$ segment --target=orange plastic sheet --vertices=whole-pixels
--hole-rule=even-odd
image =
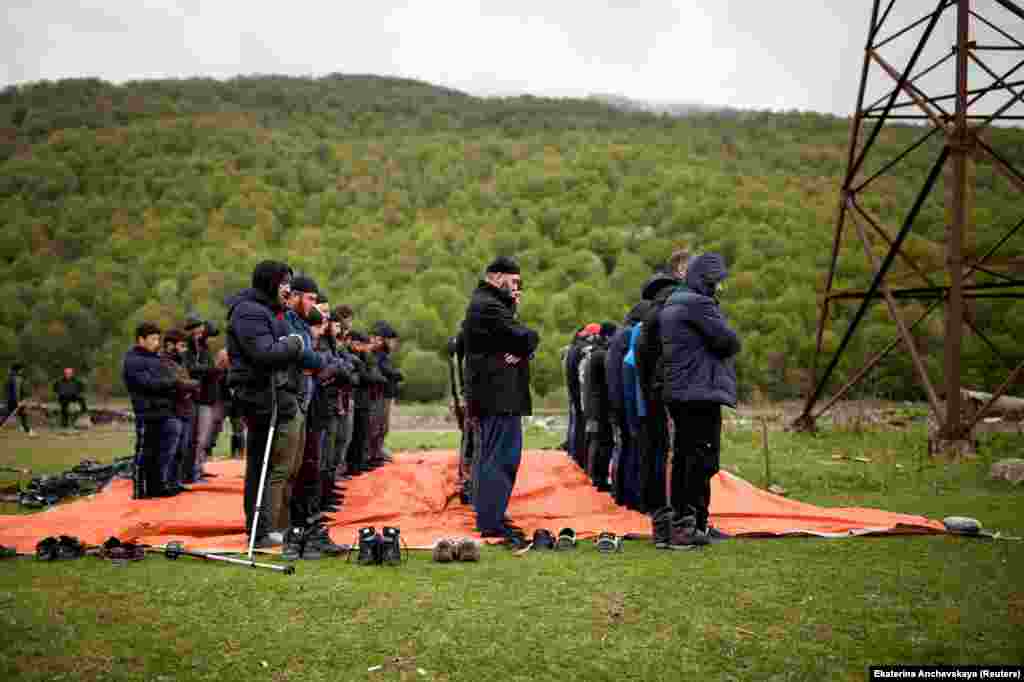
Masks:
[[[218,477],[173,498],[131,500],[131,481],[117,479],[101,493],[36,514],[0,517],[0,544],[16,547],[20,552],[33,552],[36,543],[45,536],[74,535],[87,544],[99,544],[111,536],[127,541],[161,544],[171,540],[183,541],[190,549],[214,551],[242,550],[246,544],[242,508],[243,462],[221,461],[207,464]],[[397,526],[409,547],[429,547],[440,537],[475,536],[473,511],[460,503],[457,491],[457,453],[450,451],[396,454],[393,463],[345,483],[345,502],[328,524],[333,541],[352,544],[361,526]],[[943,524],[923,517],[863,508],[822,508],[771,494],[723,471],[712,480],[712,523],[729,534],[754,537],[797,535],[840,537],[863,534],[944,533]],[[620,534],[650,535],[649,517],[616,506],[609,495],[593,488],[583,472],[562,452],[526,451],[509,507],[509,516],[529,533],[540,527],[556,533],[562,528],[572,527],[580,538],[592,537],[604,530]]]

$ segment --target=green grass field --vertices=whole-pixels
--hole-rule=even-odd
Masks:
[[[866,679],[868,665],[888,663],[1024,663],[1024,542],[933,536],[901,538],[736,540],[698,552],[661,552],[640,541],[629,542],[621,555],[602,555],[585,542],[573,553],[531,553],[518,559],[502,548],[486,548],[479,564],[434,564],[426,553],[414,553],[405,567],[361,567],[338,560],[299,563],[296,575],[286,576],[183,558],[174,563],[158,557],[121,568],[92,558],[50,565],[23,558],[0,563],[0,679],[5,680],[293,680],[763,680]],[[1015,537],[1024,534],[1024,489],[986,478],[992,460],[1020,453],[1020,439],[990,436],[975,461],[940,465],[923,456],[925,431],[915,428],[907,431],[829,432],[811,436],[772,432],[769,437],[771,482],[783,486],[791,497],[818,504],[873,506],[934,517],[960,513],[980,518],[986,527]],[[131,450],[128,430],[99,430],[66,438],[48,432],[33,441],[6,431],[0,437],[0,465],[59,472],[86,457],[108,460]],[[766,484],[762,443],[750,429],[726,432],[723,467],[760,485]],[[389,444],[395,450],[455,447],[455,433],[392,433]],[[530,429],[526,447],[553,447],[561,435]]]

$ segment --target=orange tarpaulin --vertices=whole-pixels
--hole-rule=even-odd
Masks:
[[[100,494],[32,515],[0,516],[0,544],[16,547],[20,552],[33,552],[36,542],[49,535],[74,535],[87,544],[99,544],[111,536],[155,545],[178,539],[192,549],[241,550],[246,546],[242,508],[243,462],[218,461],[207,465],[218,477],[174,498],[131,500],[131,481],[116,480]],[[399,527],[407,544],[413,547],[429,547],[440,537],[475,536],[473,511],[460,503],[457,492],[457,453],[450,451],[396,454],[394,463],[344,483],[346,500],[328,524],[334,542],[352,543],[360,526]],[[923,517],[862,508],[822,508],[770,494],[725,471],[712,480],[712,523],[734,535],[767,536],[798,534],[844,536],[868,533],[944,533],[943,524]],[[649,535],[650,522],[647,516],[616,506],[609,495],[594,490],[583,472],[562,452],[529,451],[524,454],[508,514],[529,533],[540,527],[556,533],[565,526],[575,529],[581,538],[604,531],[625,534]]]

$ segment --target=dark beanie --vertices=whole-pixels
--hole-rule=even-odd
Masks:
[[[291,291],[294,293],[309,293],[320,294],[316,283],[311,277],[301,275],[293,278],[291,285]]]
[[[486,267],[486,273],[497,273],[520,274],[520,267],[516,260],[509,256],[499,256]]]
[[[373,328],[373,334],[385,338],[397,338],[398,334],[394,328],[387,321],[378,321]]]
[[[369,343],[369,337],[365,334],[359,331],[354,330],[350,332],[349,337],[351,340],[360,343]]]

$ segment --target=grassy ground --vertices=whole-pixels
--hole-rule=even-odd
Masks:
[[[156,557],[121,569],[92,558],[53,565],[25,559],[0,563],[0,679],[279,680],[476,680],[480,679],[643,680],[865,679],[868,665],[884,663],[1024,663],[1024,543],[939,536],[834,540],[799,539],[731,541],[698,553],[660,552],[641,542],[628,543],[622,555],[601,555],[586,543],[572,553],[537,553],[517,559],[501,548],[486,549],[480,564],[439,565],[418,553],[402,568],[364,568],[338,561],[306,562],[290,577],[182,558],[175,564]],[[1024,535],[1024,490],[986,479],[991,460],[1019,453],[1020,439],[991,437],[973,463],[936,464],[923,457],[924,430],[826,434],[815,437],[772,432],[768,444],[771,480],[794,497],[819,504],[873,506],[937,517],[966,513],[1009,535]],[[50,433],[31,441],[7,432],[0,436],[0,465],[57,471],[87,456],[106,460],[130,450],[130,433],[112,430],[61,438]],[[766,483],[763,444],[752,430],[725,433],[724,467],[760,485]],[[454,448],[457,435],[432,433],[394,433],[389,444],[395,449]],[[561,435],[530,430],[526,447],[554,447]]]

